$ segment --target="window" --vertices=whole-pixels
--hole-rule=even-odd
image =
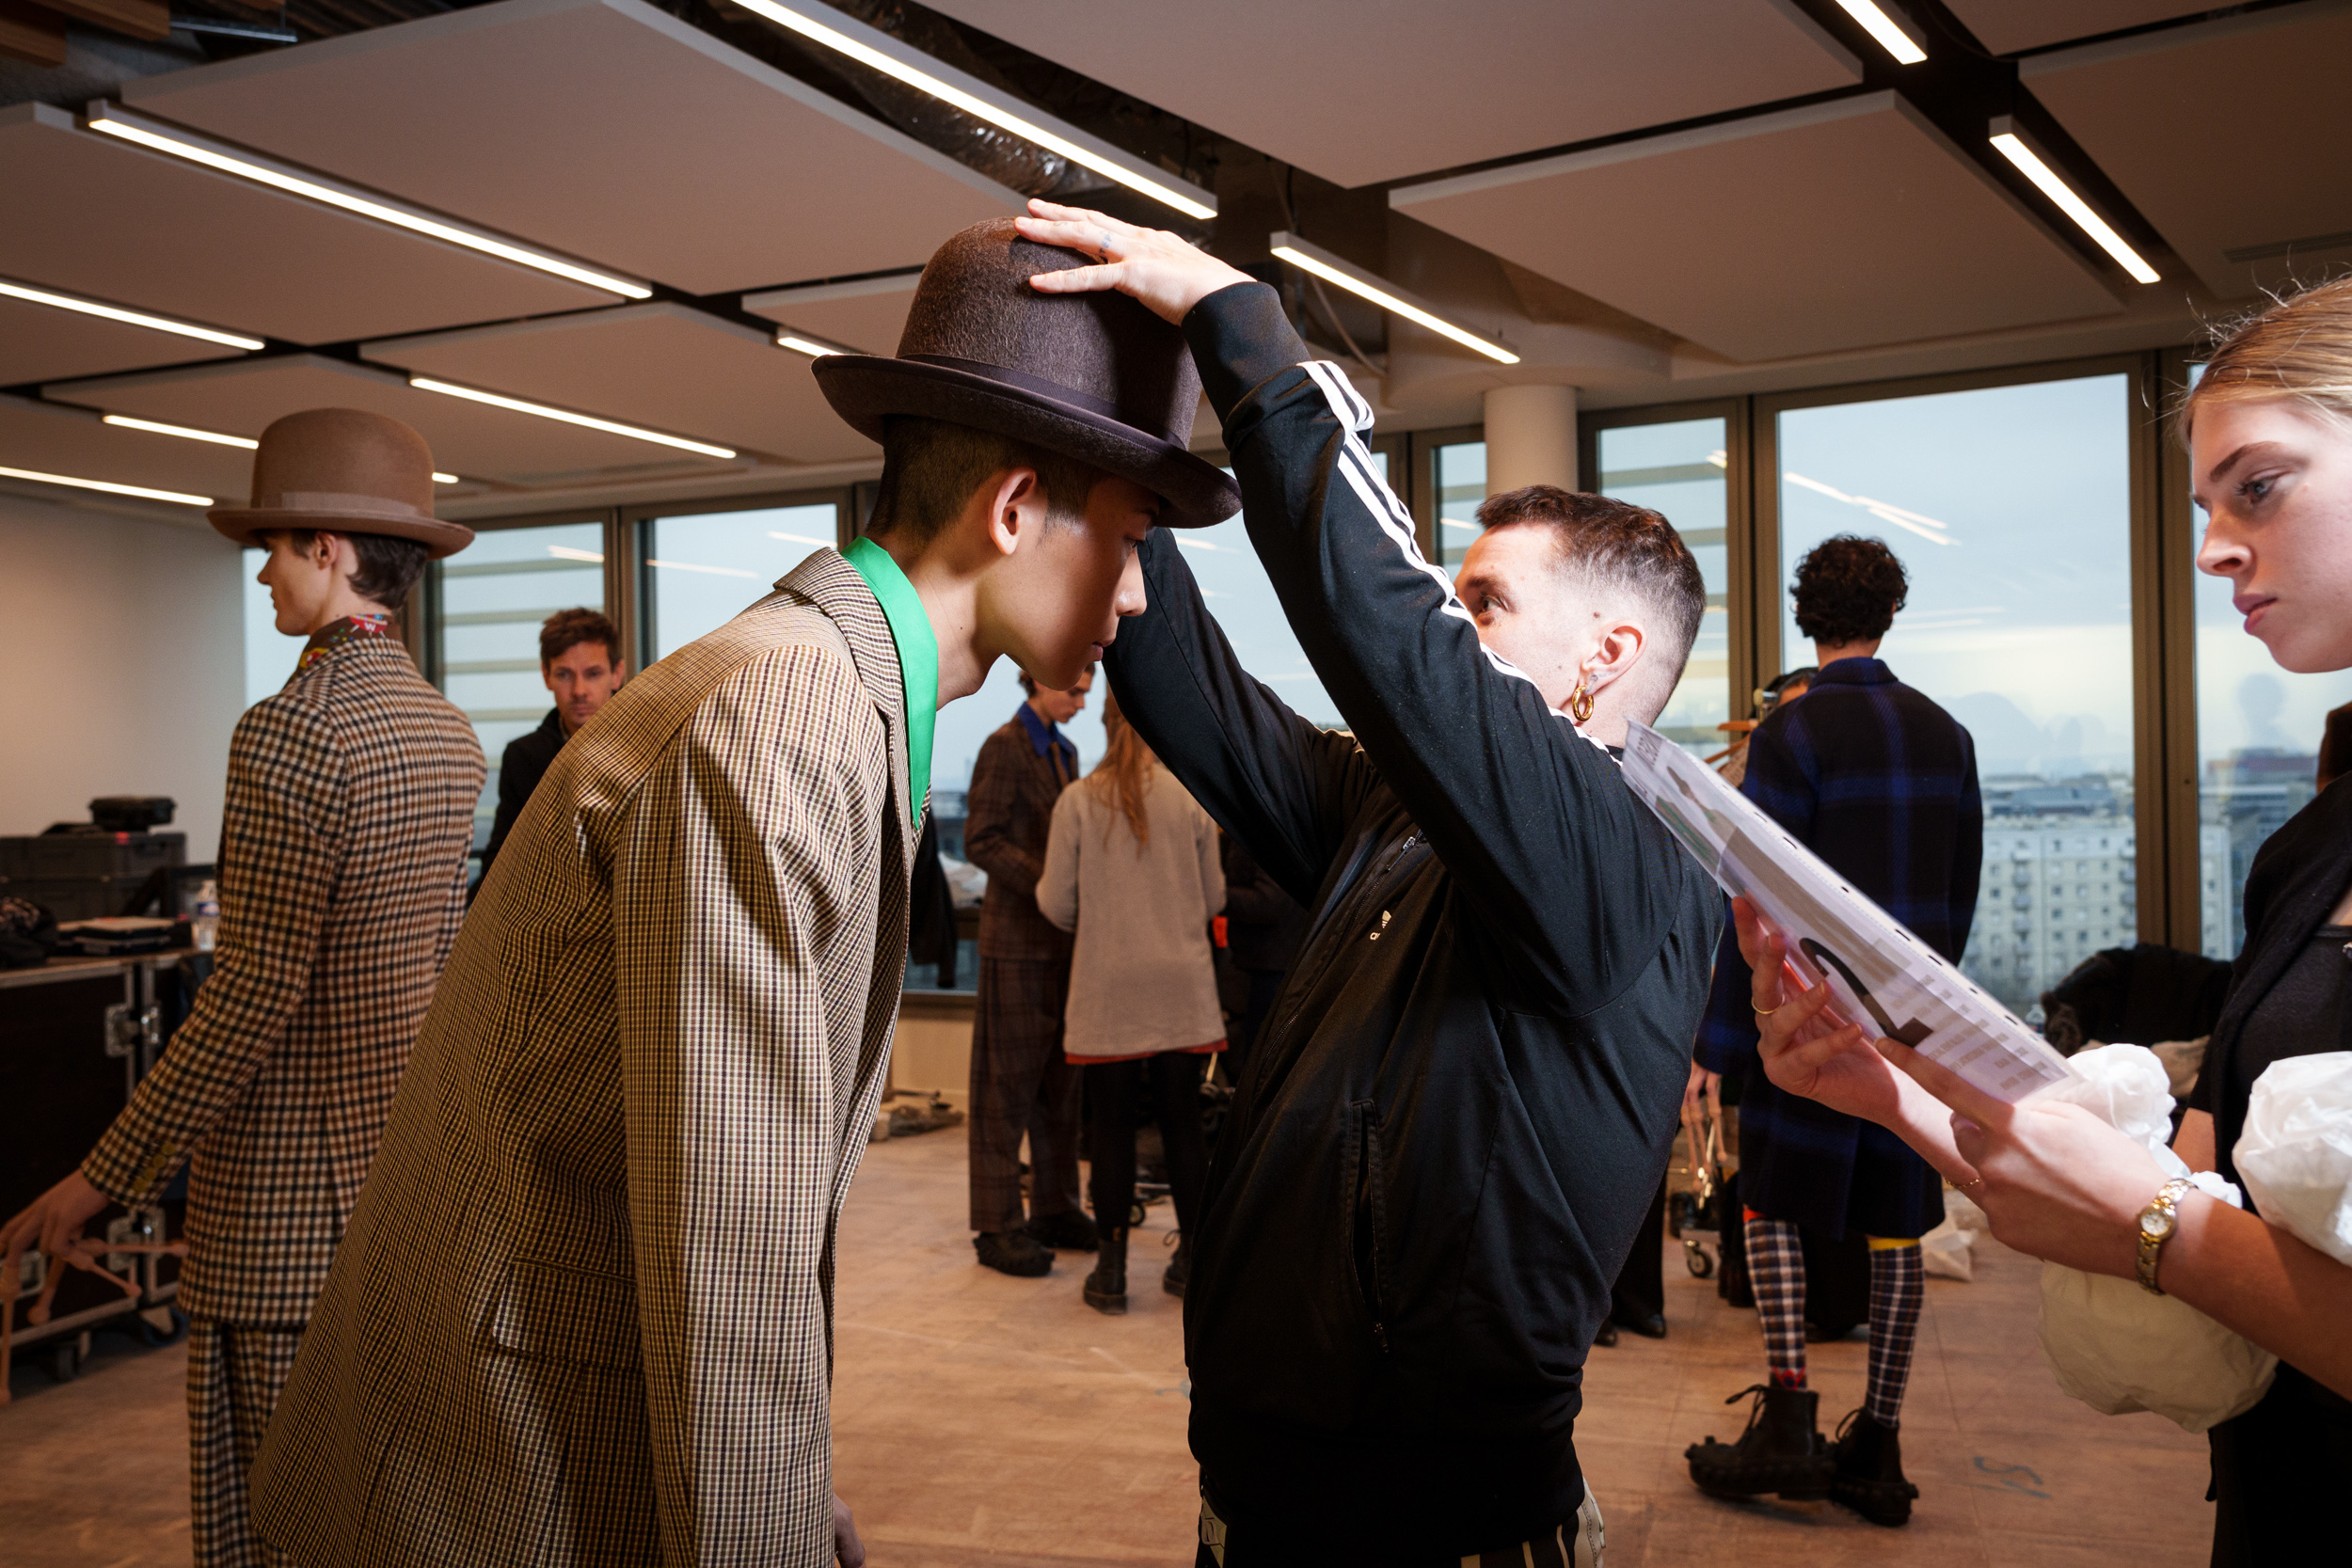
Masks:
[[[1714,754],[1729,742],[1721,726],[1733,716],[1726,592],[1728,578],[1727,526],[1728,495],[1725,419],[1715,417],[1668,422],[1608,427],[1598,432],[1597,491],[1661,513],[1676,528],[1696,559],[1706,586],[1708,606],[1680,683],[1654,725],[1673,741],[1702,754]],[[1749,705],[1742,700],[1737,707],[1743,716]]]
[[[488,764],[488,777],[476,815],[476,847],[485,843],[495,813],[501,763],[505,745],[541,724],[551,706],[538,660],[538,631],[545,618],[560,609],[604,610],[604,522],[598,518],[483,531],[469,547],[437,566],[437,635],[442,689],[473,723]]]
[[[245,674],[245,705],[247,708],[279,690],[293,673],[302,642],[278,633],[270,590],[254,579],[269,552],[259,547],[242,550]]]
[[[1786,585],[1807,548],[1843,531],[1883,537],[1910,571],[1910,597],[1881,655],[1899,676],[1944,705],[1974,736],[1987,815],[1983,879],[1963,969],[2014,1010],[2036,1021],[2039,995],[2095,951],[2137,941],[2133,649],[2129,586],[2131,376],[2119,373],[1786,410],[1777,417],[1780,579]],[[1783,594],[1782,664],[1810,663],[1811,644],[1798,634]]]
[[[1486,457],[1485,442],[1478,440],[1438,446],[1434,450],[1432,480],[1435,491],[1438,563],[1449,568],[1457,566],[1481,530],[1475,519],[1476,510],[1486,495]]]
[[[761,597],[816,549],[836,544],[840,503],[831,499],[810,503],[649,518],[644,526],[646,586],[644,602],[649,663],[711,632]]]

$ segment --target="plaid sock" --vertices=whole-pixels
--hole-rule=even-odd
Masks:
[[[1873,1238],[1870,1243],[1870,1329],[1865,1409],[1872,1419],[1890,1429],[1898,1428],[1924,1294],[1924,1272],[1921,1249],[1915,1241],[1885,1242]]]
[[[1805,1280],[1798,1228],[1793,1223],[1771,1221],[1750,1212],[1744,1220],[1748,1267],[1773,1383],[1801,1389],[1806,1383],[1806,1356],[1804,1332]]]

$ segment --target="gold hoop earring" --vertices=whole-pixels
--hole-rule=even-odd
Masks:
[[[1568,711],[1573,722],[1580,726],[1589,722],[1593,713],[1595,703],[1595,694],[1587,689],[1583,680],[1581,676],[1579,682],[1568,701]]]

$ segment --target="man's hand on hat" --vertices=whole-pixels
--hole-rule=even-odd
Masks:
[[[1141,228],[1093,211],[1032,198],[1029,215],[1015,219],[1020,233],[1030,241],[1065,247],[1097,259],[1097,264],[1033,276],[1032,286],[1048,294],[1115,290],[1128,294],[1171,324],[1179,324],[1200,300],[1232,284],[1251,282],[1250,277],[1170,232]]]

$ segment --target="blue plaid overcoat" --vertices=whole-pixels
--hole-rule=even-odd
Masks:
[[[1752,735],[1742,792],[1937,952],[1957,964],[1972,923],[1982,863],[1982,811],[1972,739],[1965,729],[1877,658],[1848,658],[1824,667],[1804,697],[1772,713]],[[1757,1068],[1750,974],[1727,920],[1695,1055],[1702,1066],[1741,1080],[1740,1112],[1740,1200],[1768,1218],[1796,1222],[1836,1236],[1851,1231],[1889,1238],[1917,1237],[1943,1219],[1940,1181],[1931,1168],[1889,1131],[1777,1089]]]

